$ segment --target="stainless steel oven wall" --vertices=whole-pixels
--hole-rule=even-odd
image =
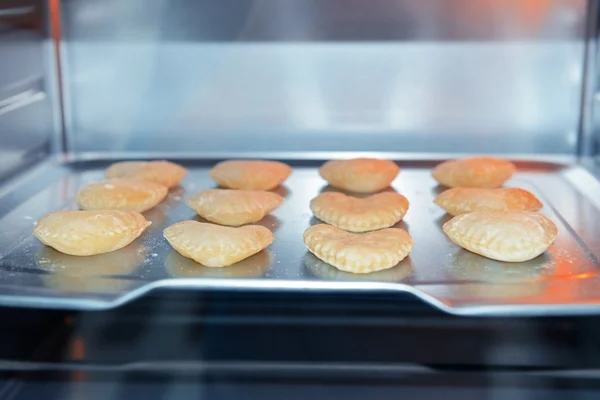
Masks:
[[[257,151],[382,151],[558,153],[576,153],[581,111],[587,1],[583,0],[122,0],[62,0],[62,8],[66,119],[71,151],[168,151],[191,152]]]
[[[595,156],[596,161],[600,162],[600,50],[599,42],[600,40],[600,0],[592,0],[588,18],[591,22],[589,22],[587,59],[586,88],[586,94],[584,104],[584,118],[582,121],[584,124],[584,140],[581,141],[582,153]]]
[[[57,105],[52,98],[54,84],[53,79],[57,74],[50,68],[53,64],[52,44],[48,32],[46,1],[38,0],[1,0],[0,5],[0,180],[34,159],[48,155],[58,127],[54,118],[53,107]]]

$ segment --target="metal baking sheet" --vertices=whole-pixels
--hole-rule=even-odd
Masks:
[[[554,162],[517,161],[518,173],[506,185],[525,188],[536,194],[545,204],[543,212],[557,224],[560,234],[547,253],[530,262],[513,264],[495,262],[460,249],[446,238],[441,229],[448,216],[431,201],[440,190],[430,175],[431,168],[441,159],[396,160],[403,169],[392,188],[408,197],[411,205],[408,214],[398,226],[407,229],[414,239],[415,247],[410,257],[391,269],[367,275],[355,275],[339,271],[310,255],[303,245],[302,234],[308,226],[318,222],[310,212],[309,201],[322,191],[333,190],[318,176],[318,168],[324,160],[284,160],[294,167],[294,173],[278,191],[287,198],[283,205],[259,223],[274,231],[275,241],[268,249],[234,266],[218,269],[203,267],[175,253],[162,236],[162,230],[174,222],[198,218],[185,204],[185,199],[200,190],[215,187],[207,172],[217,160],[177,160],[190,170],[182,185],[171,192],[166,201],[144,215],[154,223],[142,237],[122,250],[103,255],[83,258],[65,255],[44,246],[31,234],[35,221],[48,212],[76,207],[73,199],[77,189],[89,182],[103,180],[103,170],[112,160],[93,160],[49,163],[18,185],[0,192],[0,304],[17,306],[91,310],[116,307],[157,289],[172,290],[297,291],[309,296],[314,292],[343,292],[366,296],[379,293],[410,293],[445,312],[462,315],[494,316],[600,314],[600,183],[582,167]]]

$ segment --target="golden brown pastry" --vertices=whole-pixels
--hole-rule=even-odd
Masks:
[[[384,270],[392,267],[404,259],[411,252],[413,245],[413,240],[405,230],[394,228],[389,228],[373,232],[361,234],[347,232],[336,227],[322,224],[309,227],[304,234],[304,242],[309,251],[323,261],[343,271],[361,274]]]
[[[447,161],[438,165],[433,169],[432,174],[435,180],[442,185],[449,187],[495,188],[503,185],[516,172],[516,167],[510,162],[506,160],[489,157],[474,157]]]
[[[227,227],[194,221],[183,221],[170,226],[164,230],[164,236],[174,249],[183,256],[191,259],[207,267],[221,267],[228,266],[245,259],[269,246],[273,242],[274,237],[271,231],[265,227],[254,225],[249,225],[237,228]]]
[[[364,232],[391,227],[400,221],[408,211],[409,201],[403,196],[394,192],[379,193],[365,198],[357,198],[334,192],[326,192],[319,195],[311,201],[310,206],[312,211],[315,216],[325,222],[351,232]]]
[[[256,190],[271,190],[282,184],[288,177],[291,174],[292,170],[289,166],[283,163],[274,161],[252,160],[229,160],[218,163],[210,170],[210,174],[214,181],[221,187],[233,189]]]
[[[117,178],[87,185],[78,191],[76,198],[77,203],[82,210],[113,210],[143,212],[152,208],[164,200],[168,192],[168,187],[151,182],[135,179],[121,178]]]
[[[187,174],[187,170],[183,167],[177,164],[167,161],[130,161],[118,162],[111,165],[105,172],[106,178],[127,178],[138,179],[153,182],[168,188],[176,187]]]
[[[128,212],[112,210],[100,210],[98,211],[61,211],[50,213],[39,220],[34,230],[34,234],[41,242],[63,253],[78,256],[87,256],[105,253],[117,250],[126,246],[138,238],[151,223],[140,214],[136,212]]]
[[[510,262],[520,262],[530,260],[540,255],[553,243],[557,236],[557,229],[554,223],[540,213],[527,211],[479,211],[454,217],[443,225],[443,230],[453,242],[467,250],[484,256],[494,260]]]
[[[264,191],[231,190],[227,189],[209,189],[198,193],[188,200],[187,204],[203,218],[211,222],[223,225],[234,226],[238,226],[256,222],[262,219],[281,204],[284,199],[276,193]]]
[[[445,191],[438,195],[434,202],[448,213],[452,215],[458,215],[478,211],[538,211],[543,208],[543,204],[530,192],[526,190],[517,188],[495,188],[491,189],[479,188],[454,188]]]
[[[399,173],[400,169],[397,164],[391,161],[387,160],[368,158],[355,158],[357,159],[328,161],[319,170],[320,175],[333,187],[352,192],[363,193],[369,193],[381,191],[389,186]]]

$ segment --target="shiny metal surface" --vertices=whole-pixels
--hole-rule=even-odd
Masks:
[[[20,306],[83,309],[99,309],[116,307],[152,290],[168,290],[301,291],[308,295],[312,292],[390,293],[409,292],[445,312],[467,315],[527,315],[600,313],[600,280],[598,274],[600,250],[600,228],[597,223],[600,217],[600,183],[584,169],[575,165],[536,161],[518,161],[519,172],[508,185],[528,188],[545,203],[544,213],[556,223],[560,232],[559,238],[546,255],[527,263],[509,265],[491,261],[459,249],[444,236],[440,226],[448,217],[431,202],[438,190],[429,169],[440,160],[430,159],[398,161],[403,170],[393,186],[410,200],[411,206],[406,218],[399,226],[406,228],[414,238],[415,247],[409,258],[390,270],[365,276],[345,274],[319,261],[307,253],[302,242],[302,233],[311,224],[317,222],[311,215],[308,202],[321,191],[329,189],[318,175],[317,168],[322,161],[288,160],[295,172],[279,191],[287,197],[285,203],[270,216],[259,222],[275,232],[275,241],[266,251],[230,268],[216,270],[202,267],[174,253],[162,236],[162,229],[175,222],[196,217],[183,201],[198,190],[214,187],[207,171],[216,160],[179,160],[191,170],[182,186],[171,193],[166,201],[146,215],[153,223],[147,233],[125,249],[100,256],[84,258],[63,255],[43,246],[31,234],[34,222],[47,212],[74,207],[73,194],[84,184],[102,179],[102,171],[108,164],[107,160],[83,161],[50,165],[36,177],[0,197],[3,208],[0,212],[0,303]]]
[[[66,0],[62,2],[65,113],[71,152],[98,151],[172,151],[195,151],[384,151],[552,153],[575,154],[577,148],[585,51],[586,0],[457,0],[449,1],[377,0],[373,1],[309,0],[216,1],[212,0]]]
[[[596,123],[596,97],[598,77],[597,78],[598,71],[597,67],[598,63],[597,55],[598,51],[598,30],[600,22],[600,1],[596,0],[588,1],[586,29],[585,38],[586,42],[582,75],[583,76],[582,87],[582,94],[578,146],[577,154],[584,156],[593,156],[597,147],[597,131],[595,127]]]
[[[581,154],[585,154],[598,156],[600,153],[600,98],[599,94],[600,84],[599,73],[600,75],[600,53],[598,53],[600,36],[600,1],[594,0],[589,2],[588,17],[590,21],[588,24],[588,45],[586,69],[586,79],[585,94],[582,106],[582,135],[580,142]]]
[[[8,0],[0,2],[0,180],[34,160],[49,155],[51,144],[55,131],[53,123],[53,104],[47,93],[52,75],[47,69],[47,50],[46,24],[44,20],[45,1],[40,0]]]

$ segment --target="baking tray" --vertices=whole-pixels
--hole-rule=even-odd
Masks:
[[[200,190],[215,187],[207,172],[219,159],[176,159],[190,171],[180,187],[173,190],[165,201],[144,215],[153,223],[145,234],[126,248],[109,254],[83,258],[64,255],[42,245],[31,233],[36,220],[48,212],[76,207],[73,198],[78,188],[90,182],[102,180],[104,170],[113,160],[79,160],[47,163],[17,185],[0,191],[0,305],[89,310],[117,307],[156,289],[171,290],[295,291],[309,296],[315,292],[340,292],[363,296],[396,293],[409,293],[446,312],[461,315],[494,316],[600,314],[600,183],[583,168],[575,164],[538,161],[516,161],[518,172],[506,185],[525,188],[536,194],[545,204],[543,212],[557,224],[560,234],[547,253],[530,262],[513,264],[495,262],[460,249],[446,238],[440,227],[449,217],[432,202],[440,189],[430,175],[431,168],[443,159],[397,160],[402,169],[392,188],[405,195],[411,203],[407,216],[398,226],[408,230],[416,243],[410,257],[391,269],[366,275],[355,275],[339,271],[310,255],[303,245],[303,232],[310,225],[318,222],[310,212],[309,201],[319,193],[331,189],[318,175],[318,168],[324,160],[283,159],[295,169],[279,192],[287,198],[283,205],[259,223],[275,232],[275,240],[268,249],[234,266],[218,269],[203,267],[175,253],[162,236],[162,229],[176,222],[197,217],[185,204],[185,199]]]

